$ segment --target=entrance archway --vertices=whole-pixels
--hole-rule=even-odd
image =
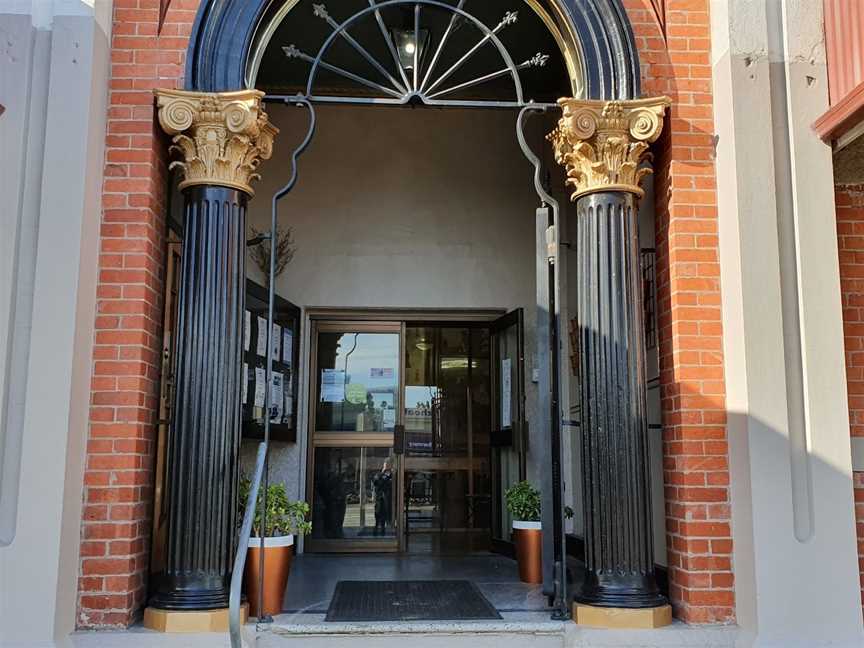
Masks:
[[[635,99],[640,96],[640,66],[632,29],[620,0],[524,0],[527,5],[541,17],[558,43],[575,85],[572,96],[591,100],[620,100]],[[190,91],[221,92],[249,88],[254,81],[254,67],[273,32],[296,4],[296,0],[253,0],[249,2],[210,2],[203,4],[196,18],[186,59],[185,88]]]
[[[635,216],[644,153],[660,132],[667,99],[593,102],[585,97],[631,99],[638,91],[638,65],[630,31],[618,2],[597,0],[590,2],[529,3],[554,34],[579,99],[561,100],[564,116],[550,139],[578,199],[580,252],[584,263],[578,311],[581,332],[576,343],[581,364],[585,481],[583,491],[592,494],[586,520],[589,574],[580,599],[604,607],[649,608],[665,604],[654,579],[645,431],[644,344],[641,321],[641,291]],[[246,206],[257,166],[270,156],[274,131],[261,107],[261,93],[242,89],[255,77],[258,53],[292,5],[230,3],[207,3],[198,15],[188,58],[187,92],[159,92],[160,122],[182,150],[187,228],[179,312],[177,388],[169,456],[169,474],[180,483],[169,486],[168,570],[152,605],[166,609],[214,608],[225,601],[233,524],[210,520],[210,538],[192,538],[193,523],[182,518],[201,500],[211,512],[230,504],[235,494],[237,415],[232,401],[237,391],[239,368],[232,365],[242,334],[242,246]],[[555,316],[555,255],[547,242],[538,246],[538,302],[548,336],[539,348],[541,390],[549,394],[549,417],[538,424],[554,431],[561,426],[553,385],[560,361]],[[505,107],[531,107],[522,93],[517,66],[495,37],[495,30],[455,6],[433,0],[370,0],[370,7],[354,14],[359,19],[391,6],[435,7],[461,15],[498,48],[517,95]],[[391,103],[443,103],[430,91],[441,81],[419,82],[416,55],[412,85],[394,59],[405,83],[389,94]],[[204,494],[199,486],[215,472],[205,465],[196,483],[184,473],[183,457],[198,455],[218,464],[221,482]],[[313,93],[313,82],[324,52],[354,19],[348,19],[334,29],[317,56],[304,55],[313,68],[302,101],[338,99]],[[554,553],[559,567],[548,571],[549,590],[563,606],[564,577],[559,546]],[[543,515],[557,531],[561,529],[561,501],[549,500]],[[544,223],[539,214],[538,240],[557,241],[555,219]],[[183,560],[190,556],[196,569],[207,555],[206,575],[192,575]],[[200,338],[213,342],[206,349],[217,356],[200,365]],[[225,407],[215,414],[206,411],[215,393]],[[357,82],[340,68],[330,65],[330,71]],[[359,82],[388,95],[385,85]],[[301,50],[289,49],[285,54],[304,59]],[[218,545],[217,561],[211,560],[213,545]]]

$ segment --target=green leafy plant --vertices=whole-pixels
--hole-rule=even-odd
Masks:
[[[270,484],[267,490],[267,503],[265,525],[262,532],[262,514],[264,507],[264,490],[259,490],[257,505],[252,527],[252,535],[256,537],[273,537],[287,535],[305,535],[311,532],[312,525],[307,519],[309,512],[309,506],[306,502],[298,501],[289,501],[284,484],[280,483]],[[240,501],[240,520],[244,517],[251,486],[251,481],[243,475],[240,481],[239,497]]]
[[[514,520],[523,521],[540,521],[541,505],[540,492],[526,480],[515,484],[505,491],[505,499],[507,508]]]

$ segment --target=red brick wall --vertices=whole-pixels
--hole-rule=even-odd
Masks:
[[[657,277],[667,539],[671,598],[677,618],[693,623],[734,622],[731,521],[722,338],[710,48],[709,0],[624,0],[635,33],[642,69],[642,91],[645,96],[666,94],[673,99],[665,134],[655,147],[655,168]],[[659,21],[655,6],[666,14]]]
[[[155,123],[152,88],[181,87],[185,51],[198,0],[172,0],[163,27],[158,31],[159,0],[115,0],[110,91],[90,434],[86,474],[78,624],[81,628],[124,627],[138,618],[145,599],[151,525],[153,462],[161,342],[164,248],[165,141]],[[677,617],[690,622],[726,622],[734,619],[729,501],[713,153],[708,0],[665,0],[665,38],[650,0],[624,0],[637,38],[642,67],[644,95],[668,94],[674,101],[666,133],[657,147],[658,282],[667,516],[671,593]]]
[[[153,87],[180,87],[187,41],[198,0],[173,0],[161,32],[157,33],[160,0],[115,0],[105,170],[89,433],[85,479],[77,624],[81,628],[125,627],[135,620],[145,602],[151,528],[154,444],[157,418],[162,324],[166,170],[164,160],[166,145],[154,120]]]
[[[853,437],[864,437],[864,185],[835,187],[839,263],[844,329],[844,338],[850,425],[850,432]],[[855,472],[853,476],[859,561],[862,587],[862,597],[864,597],[864,472]]]

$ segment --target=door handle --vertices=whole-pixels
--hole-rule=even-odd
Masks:
[[[404,425],[399,424],[394,426],[394,454],[399,455],[403,455],[405,451],[405,429]]]

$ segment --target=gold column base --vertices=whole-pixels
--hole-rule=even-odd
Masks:
[[[600,607],[573,603],[573,620],[580,625],[613,629],[653,629],[667,626],[672,623],[672,608],[668,604],[660,607],[639,609]]]
[[[144,612],[143,624],[146,628],[160,632],[169,633],[188,633],[229,632],[229,612],[227,608],[199,611],[186,611],[164,610],[151,607],[147,607]],[[248,616],[248,604],[243,604],[241,608],[241,624],[245,624]]]

